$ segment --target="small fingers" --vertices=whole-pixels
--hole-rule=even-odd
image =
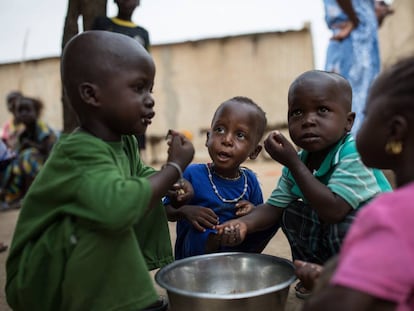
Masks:
[[[225,227],[224,230],[223,238],[228,244],[229,245],[235,245],[239,244],[240,240],[240,233],[238,225],[235,226],[231,225],[233,226]]]

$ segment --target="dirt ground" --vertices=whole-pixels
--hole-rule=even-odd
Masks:
[[[261,183],[265,199],[269,196],[281,172],[281,167],[276,163],[270,160],[265,160],[263,158],[246,163],[247,166],[256,172]],[[13,232],[18,216],[19,212],[17,209],[12,211],[2,212],[0,214],[0,241],[5,242],[8,246],[11,243]],[[279,231],[266,248],[263,253],[281,257],[291,260],[289,246],[283,233]],[[9,252],[0,253],[0,311],[8,311],[12,310],[8,306],[5,300],[4,288],[5,284],[5,261]],[[285,311],[297,311],[301,309],[303,301],[295,297],[294,288],[294,283],[290,289]],[[175,241],[175,224],[170,222],[170,230],[172,238],[172,241]],[[160,294],[165,294],[165,291],[156,285],[157,289]],[[154,276],[155,271],[151,272]]]

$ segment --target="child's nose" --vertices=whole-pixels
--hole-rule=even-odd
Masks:
[[[223,139],[222,140],[223,144],[227,145],[231,145],[233,142],[233,137],[231,133],[227,133],[223,135]]]
[[[302,121],[302,125],[311,125],[315,124],[316,120],[316,115],[313,113],[307,113],[309,114],[305,114]]]
[[[145,106],[148,108],[153,108],[155,104],[155,102],[152,96],[150,94],[144,101]]]

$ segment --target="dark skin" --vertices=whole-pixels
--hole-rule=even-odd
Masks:
[[[256,159],[263,147],[259,144],[261,137],[261,133],[258,133],[256,124],[263,122],[255,108],[247,104],[243,104],[239,102],[234,102],[230,100],[222,104],[218,109],[211,123],[211,129],[208,133],[206,143],[212,163],[212,170],[221,176],[227,178],[237,178],[240,173],[240,165],[248,159]],[[180,219],[187,219],[198,231],[205,231],[206,228],[214,228],[218,223],[218,217],[211,208],[185,204],[178,208],[167,206],[167,214],[170,221],[176,221]],[[237,210],[235,215],[240,216],[248,214],[253,209],[253,205],[249,202],[245,200],[241,200],[236,205]],[[206,252],[211,252],[217,250],[220,246],[221,238],[215,235],[211,235],[211,239],[207,248]]]
[[[365,311],[371,310],[388,311],[395,310],[396,305],[392,302],[383,300],[366,294],[362,292],[341,286],[337,286],[329,285],[329,281],[336,268],[338,261],[338,257],[334,257],[326,263],[323,267],[316,264],[295,260],[294,264],[296,269],[295,272],[298,277],[306,287],[313,290],[312,296],[306,300],[302,310],[305,311],[319,310],[324,311],[335,310],[344,311],[348,310]]]
[[[348,17],[349,21],[342,22],[335,27],[339,30],[337,30],[331,39],[334,40],[340,41],[348,37],[353,30],[354,29],[358,27],[359,23],[360,22],[356,13],[353,7],[352,2],[351,0],[337,0],[337,3]]]
[[[353,29],[357,28],[360,22],[355,10],[353,7],[351,0],[337,0],[338,4],[347,16],[348,16],[349,20],[341,23],[337,26],[338,30],[335,34],[331,39],[340,41],[348,37],[353,30]],[[375,12],[377,17],[378,25],[381,26],[385,18],[386,17],[394,13],[394,11],[387,4],[380,1],[376,1]]]
[[[398,188],[414,182],[414,170],[411,159],[414,155],[414,145],[413,141],[414,133],[414,118],[411,110],[412,105],[406,103],[399,106],[394,99],[384,95],[382,90],[393,84],[392,79],[398,78],[386,73],[381,75],[373,84],[366,105],[364,121],[357,135],[357,148],[365,165],[376,168],[393,170],[396,175]],[[350,288],[329,283],[338,263],[335,258],[331,263],[324,266],[322,272],[322,267],[318,265],[296,261],[295,263],[297,276],[306,283],[309,288],[315,287],[314,293],[305,303],[304,310],[310,311],[315,310],[351,310],[362,311],[375,310],[388,311],[395,310],[398,305],[394,302],[385,300],[361,291]],[[398,153],[387,151],[386,146],[388,142],[402,142],[402,150]],[[410,64],[405,64],[401,66],[413,66],[414,63],[412,59]],[[373,266],[375,266],[375,258],[373,258]],[[396,94],[396,99],[401,94]]]
[[[21,133],[19,138],[20,142],[20,149],[22,150],[28,148],[35,148],[39,150],[43,155],[48,155],[54,143],[47,138],[40,142],[35,141],[36,124],[40,114],[41,104],[37,100],[26,97],[21,97],[19,101],[15,104],[15,108],[14,112],[16,120],[16,122],[21,123],[25,125],[25,130]]]
[[[14,108],[15,104],[23,95],[18,91],[14,91],[9,93],[6,99],[6,102],[8,111],[14,114]]]
[[[321,221],[330,224],[341,222],[352,208],[344,199],[332,192],[329,188],[314,177],[313,170],[317,170],[331,148],[341,140],[351,129],[355,115],[351,111],[351,91],[349,86],[343,78],[335,74],[316,71],[311,71],[304,74],[292,84],[289,93],[288,103],[289,107],[288,116],[288,122],[289,132],[293,142],[298,146],[308,151],[309,155],[306,163],[301,161],[294,146],[278,131],[271,133],[264,142],[265,149],[272,158],[288,168],[302,192],[308,203],[317,213]],[[265,203],[246,216],[225,223],[217,227],[220,234],[224,233],[226,227],[237,232],[235,241],[229,241],[230,245],[239,244],[245,239],[246,234],[268,228],[279,221],[283,210]]]
[[[364,128],[375,126],[376,140],[369,139],[369,128],[359,132],[357,139],[357,146],[363,161],[367,166],[383,169],[389,169],[395,172],[397,188],[401,187],[414,181],[414,168],[411,160],[414,155],[414,147],[412,142],[414,130],[413,122],[414,118],[411,112],[395,109],[395,105],[393,106],[388,99],[381,96],[381,89],[387,87],[387,81],[384,77],[380,77],[374,84],[370,95],[367,102],[365,114],[368,121],[363,124]],[[386,144],[393,141],[400,141],[403,147],[401,153],[395,154],[384,152]],[[378,151],[377,155],[374,151]]]
[[[140,4],[140,0],[116,0],[115,3],[117,4],[118,8],[118,13],[117,17],[122,20],[131,21],[131,18],[134,11]]]
[[[143,134],[154,116],[154,101],[152,94],[155,72],[155,66],[151,57],[145,49],[133,39],[123,35],[104,31],[88,31],[77,36],[69,42],[63,54],[62,61],[62,80],[69,99],[79,118],[82,130],[105,141],[120,141],[122,135]],[[178,169],[169,165],[148,178],[152,191],[149,207],[156,206],[179,177]],[[191,162],[194,154],[194,148],[191,142],[178,132],[172,131],[172,138],[168,150],[167,162],[174,162],[180,166],[182,170]],[[114,75],[118,79],[113,79]]]
[[[378,23],[378,24],[380,27],[383,23],[386,17],[393,14],[394,13],[394,9],[391,8],[388,4],[383,1],[379,1],[377,0],[375,3],[375,12],[377,17]]]

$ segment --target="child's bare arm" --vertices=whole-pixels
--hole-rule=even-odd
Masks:
[[[338,258],[337,255],[324,264],[322,271],[315,281],[315,285],[312,295],[305,302],[303,310],[306,311],[314,311],[334,310],[343,311],[347,310],[364,311],[374,310],[383,311],[388,311],[395,310],[396,304],[390,301],[386,301],[354,289],[342,286],[330,284],[330,280],[335,272],[338,262]]]
[[[338,5],[339,5],[344,12],[348,17],[350,21],[354,24],[354,28],[358,27],[359,23],[360,22],[353,6],[351,0],[337,0]]]
[[[247,215],[231,220],[217,226],[218,234],[222,236],[222,245],[227,246],[232,246],[237,245],[244,241],[246,234],[267,229],[277,223],[278,223],[282,214],[283,210],[274,206],[265,203],[254,208],[252,212]]]
[[[280,132],[277,131],[270,134],[264,143],[266,151],[270,154],[272,158],[287,167],[288,167],[301,191],[311,207],[314,208],[321,220],[327,223],[337,223],[343,220],[346,215],[350,212],[352,208],[344,199],[332,192],[329,188],[314,177],[312,173],[300,159],[294,147]]]

